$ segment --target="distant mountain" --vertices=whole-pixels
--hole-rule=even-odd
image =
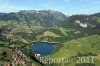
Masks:
[[[0,21],[5,21],[6,22],[10,20],[13,20],[17,22],[18,24],[22,23],[26,23],[27,25],[31,26],[32,23],[39,24],[43,26],[44,27],[48,27],[61,26],[61,24],[63,24],[66,20],[67,18],[63,13],[55,11],[49,10],[42,10],[38,11],[34,10],[21,10],[21,11],[14,13],[0,13]]]
[[[5,38],[13,40],[18,41],[18,40],[24,38],[22,39],[26,42],[30,40],[41,40],[39,39],[44,40],[42,39],[46,40],[50,40],[50,41],[55,39],[55,41],[57,40],[61,41],[67,39],[79,38],[80,37],[90,35],[100,34],[100,13],[98,13],[90,15],[73,15],[68,17],[62,13],[57,11],[47,10],[38,10],[40,11],[32,10],[21,10],[21,11],[14,13],[0,13],[0,33],[1,37],[0,38],[5,40]],[[56,38],[54,38],[54,34],[56,37]],[[62,36],[61,37],[57,37],[58,36]],[[48,37],[49,36],[51,37]],[[59,39],[60,38],[62,39]]]
[[[95,13],[97,14],[89,15],[74,15],[70,16],[66,22],[67,24],[66,23],[66,28],[72,28],[80,31],[84,33],[98,33],[100,32],[99,30],[100,30],[100,13]],[[99,32],[98,32],[98,31],[99,31]]]

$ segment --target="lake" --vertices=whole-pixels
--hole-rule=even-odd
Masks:
[[[53,44],[52,44],[48,42],[33,42],[32,46],[32,50],[36,53],[38,54],[45,55],[49,54],[53,52],[54,48]]]

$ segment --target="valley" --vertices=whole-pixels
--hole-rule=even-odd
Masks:
[[[98,13],[90,15],[75,15],[69,16],[69,17],[60,12],[56,11],[48,10],[42,10],[38,11],[34,10],[21,10],[23,11],[8,13],[0,13],[0,64],[11,64],[14,66],[45,66],[79,66],[82,64],[82,66],[89,66],[89,65],[94,66],[98,66],[100,65],[99,61],[100,63],[100,13]],[[55,47],[54,51],[52,51],[52,53],[42,56],[42,55],[35,52],[31,49],[32,42],[52,42],[50,43]],[[44,64],[39,61],[39,57],[40,59],[41,57],[45,58],[75,58],[75,60],[71,63],[58,63]],[[92,57],[90,56],[94,57],[94,63],[81,63],[77,63],[77,57]],[[56,43],[54,44],[52,44],[52,43]],[[64,60],[66,59],[62,59]],[[42,47],[42,44],[41,45]]]

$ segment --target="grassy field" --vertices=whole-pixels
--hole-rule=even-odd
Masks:
[[[77,39],[74,39],[70,41],[66,41],[66,42],[62,44],[65,45],[61,48],[60,49],[58,52],[52,55],[47,56],[45,57],[52,58],[66,58],[71,57],[69,58],[74,57],[76,58],[79,52],[82,56],[88,55],[86,56],[92,56],[93,54],[97,55],[93,57],[95,57],[95,62],[96,66],[99,66],[100,65],[99,61],[100,63],[100,53],[99,48],[100,50],[99,46],[100,48],[100,36],[98,35],[91,35],[93,36],[89,36]],[[68,66],[74,66],[76,64],[75,60],[72,64],[68,64]],[[66,66],[66,64],[64,65],[65,64],[61,64],[61,66]],[[88,54],[91,53],[90,55]]]

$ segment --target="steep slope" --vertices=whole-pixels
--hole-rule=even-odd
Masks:
[[[29,26],[33,26],[30,24],[40,25],[44,27],[50,27],[61,26],[62,23],[63,25],[63,23],[67,18],[63,13],[55,11],[49,10],[42,10],[38,11],[34,10],[21,10],[21,11],[14,13],[0,13],[0,21],[6,21],[4,22],[12,21],[12,20],[17,22],[19,25],[20,23],[27,24]]]

